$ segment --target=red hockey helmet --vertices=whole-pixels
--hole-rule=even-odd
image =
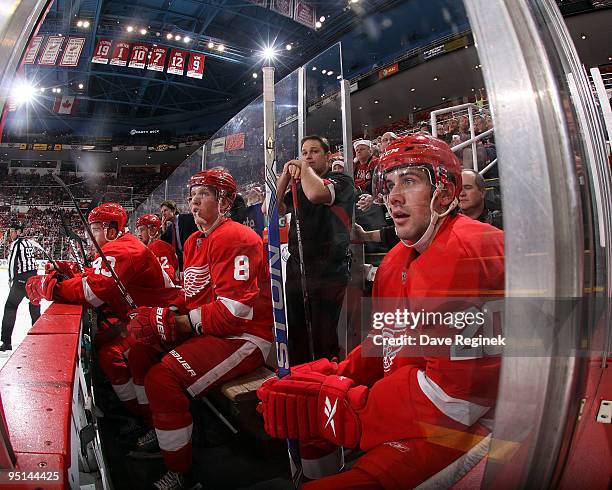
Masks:
[[[232,204],[236,196],[237,188],[235,180],[227,170],[219,168],[214,168],[198,172],[191,177],[188,184],[188,189],[191,193],[191,189],[196,186],[207,186],[215,189],[219,198],[224,197],[228,199]]]
[[[407,135],[392,142],[380,158],[373,184],[375,197],[379,199],[383,196],[389,194],[386,184],[385,174],[406,167],[424,167],[428,172],[432,186],[445,185],[450,182],[454,184],[455,188],[454,197],[458,197],[462,190],[461,164],[458,158],[444,141],[423,133]]]
[[[161,227],[161,220],[157,215],[153,214],[146,214],[141,216],[137,219],[136,226],[138,227],[143,225],[148,227],[152,227],[158,231]]]
[[[100,222],[106,226],[112,222],[116,222],[118,226],[118,231],[122,233],[127,223],[127,214],[123,207],[118,203],[111,203],[102,204],[96,207],[89,213],[88,220],[89,224]]]

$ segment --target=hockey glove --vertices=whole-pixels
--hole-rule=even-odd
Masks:
[[[264,419],[264,427],[267,433],[273,437],[305,440],[325,439],[336,445],[348,447],[358,447],[361,434],[361,425],[358,413],[365,408],[369,388],[362,386],[354,386],[354,382],[349,378],[333,375],[325,375],[314,372],[299,372],[281,379],[273,378],[267,381],[259,388],[257,395],[262,402],[258,408]]]
[[[62,276],[65,278],[71,278],[75,276],[79,271],[77,266],[75,262],[62,260],[56,260],[54,264],[48,261],[45,265],[45,273],[49,274],[55,270]]]
[[[51,301],[53,300],[53,293],[58,281],[56,276],[57,272],[53,271],[52,273],[48,274],[32,276],[27,281],[25,285],[26,293],[31,303],[36,306],[39,306],[41,299],[45,299]]]
[[[140,307],[129,312],[130,320],[128,326],[128,331],[133,335],[135,339],[147,344],[157,345],[160,340],[169,344],[174,343],[177,337],[177,331],[175,315],[174,311],[169,308],[155,307]]]
[[[338,367],[337,362],[332,362],[325,358],[322,358],[315,361],[291,367],[291,372],[294,376],[296,374],[317,373],[327,375],[333,375],[337,373]]]

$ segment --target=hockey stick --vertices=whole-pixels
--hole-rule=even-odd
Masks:
[[[77,201],[68,187],[58,175],[52,174],[53,177],[60,185],[70,197],[83,224],[85,230],[95,247],[105,266],[111,275],[124,299],[130,308],[130,309],[134,309],[137,307],[124,285],[111,266],[107,258],[102,249],[95,239],[94,235],[89,227],[87,220],[80,208]]]
[[[310,302],[308,292],[304,259],[303,244],[301,234],[297,189],[297,185],[295,179],[291,178],[291,188],[293,203],[297,239],[300,265],[300,275],[304,306],[304,312],[308,338],[309,352],[311,361],[315,360],[313,335],[312,328],[312,320],[310,308]]]
[[[79,268],[80,272],[84,271],[85,267],[89,266],[85,249],[83,243],[83,239],[70,228],[67,222],[68,218],[60,211],[61,222],[64,229],[64,233],[69,242],[70,251],[76,262]],[[78,251],[77,249],[77,245],[78,243]],[[80,251],[80,254],[77,252]]]
[[[265,152],[265,171],[266,191],[268,202],[268,249],[274,321],[274,329],[279,379],[290,375],[290,368],[287,325],[286,318],[281,256],[278,205],[276,197],[276,182],[275,125],[274,86],[274,68],[265,66],[263,70],[264,80],[264,130]],[[287,440],[292,480],[294,488],[298,488],[303,476],[298,440],[289,439]]]

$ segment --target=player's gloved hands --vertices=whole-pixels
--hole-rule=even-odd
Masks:
[[[157,307],[139,307],[129,312],[130,320],[128,326],[128,330],[136,339],[148,344],[158,344],[160,340],[169,343],[175,343],[177,336],[177,329],[176,325],[175,312],[169,308]]]
[[[48,262],[45,265],[45,273],[49,274],[54,271],[56,271],[65,278],[69,278],[74,277],[77,272],[78,274],[78,269],[75,263],[71,261],[57,260],[56,259],[55,264]]]
[[[338,367],[337,362],[332,362],[325,358],[322,358],[315,361],[291,367],[291,371],[292,375],[301,374],[312,373],[312,372],[321,374],[326,375],[333,375],[337,373]]]
[[[360,443],[361,427],[359,412],[365,408],[369,388],[362,386],[355,386],[352,380],[343,376],[327,375],[314,372],[299,372],[281,379],[273,378],[264,382],[257,393],[261,403],[258,409],[264,418],[264,427],[267,433],[273,437],[306,440],[323,439],[345,447],[356,447]]]
[[[48,274],[32,276],[27,281],[25,285],[26,293],[31,303],[36,306],[40,305],[41,298],[51,301],[53,300],[53,293],[58,281],[57,277],[57,272],[53,271],[52,273]]]

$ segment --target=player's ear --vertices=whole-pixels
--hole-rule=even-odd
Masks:
[[[442,206],[446,207],[451,204],[454,198],[455,191],[455,187],[454,183],[450,182],[446,182],[444,187],[439,194],[439,201]]]

